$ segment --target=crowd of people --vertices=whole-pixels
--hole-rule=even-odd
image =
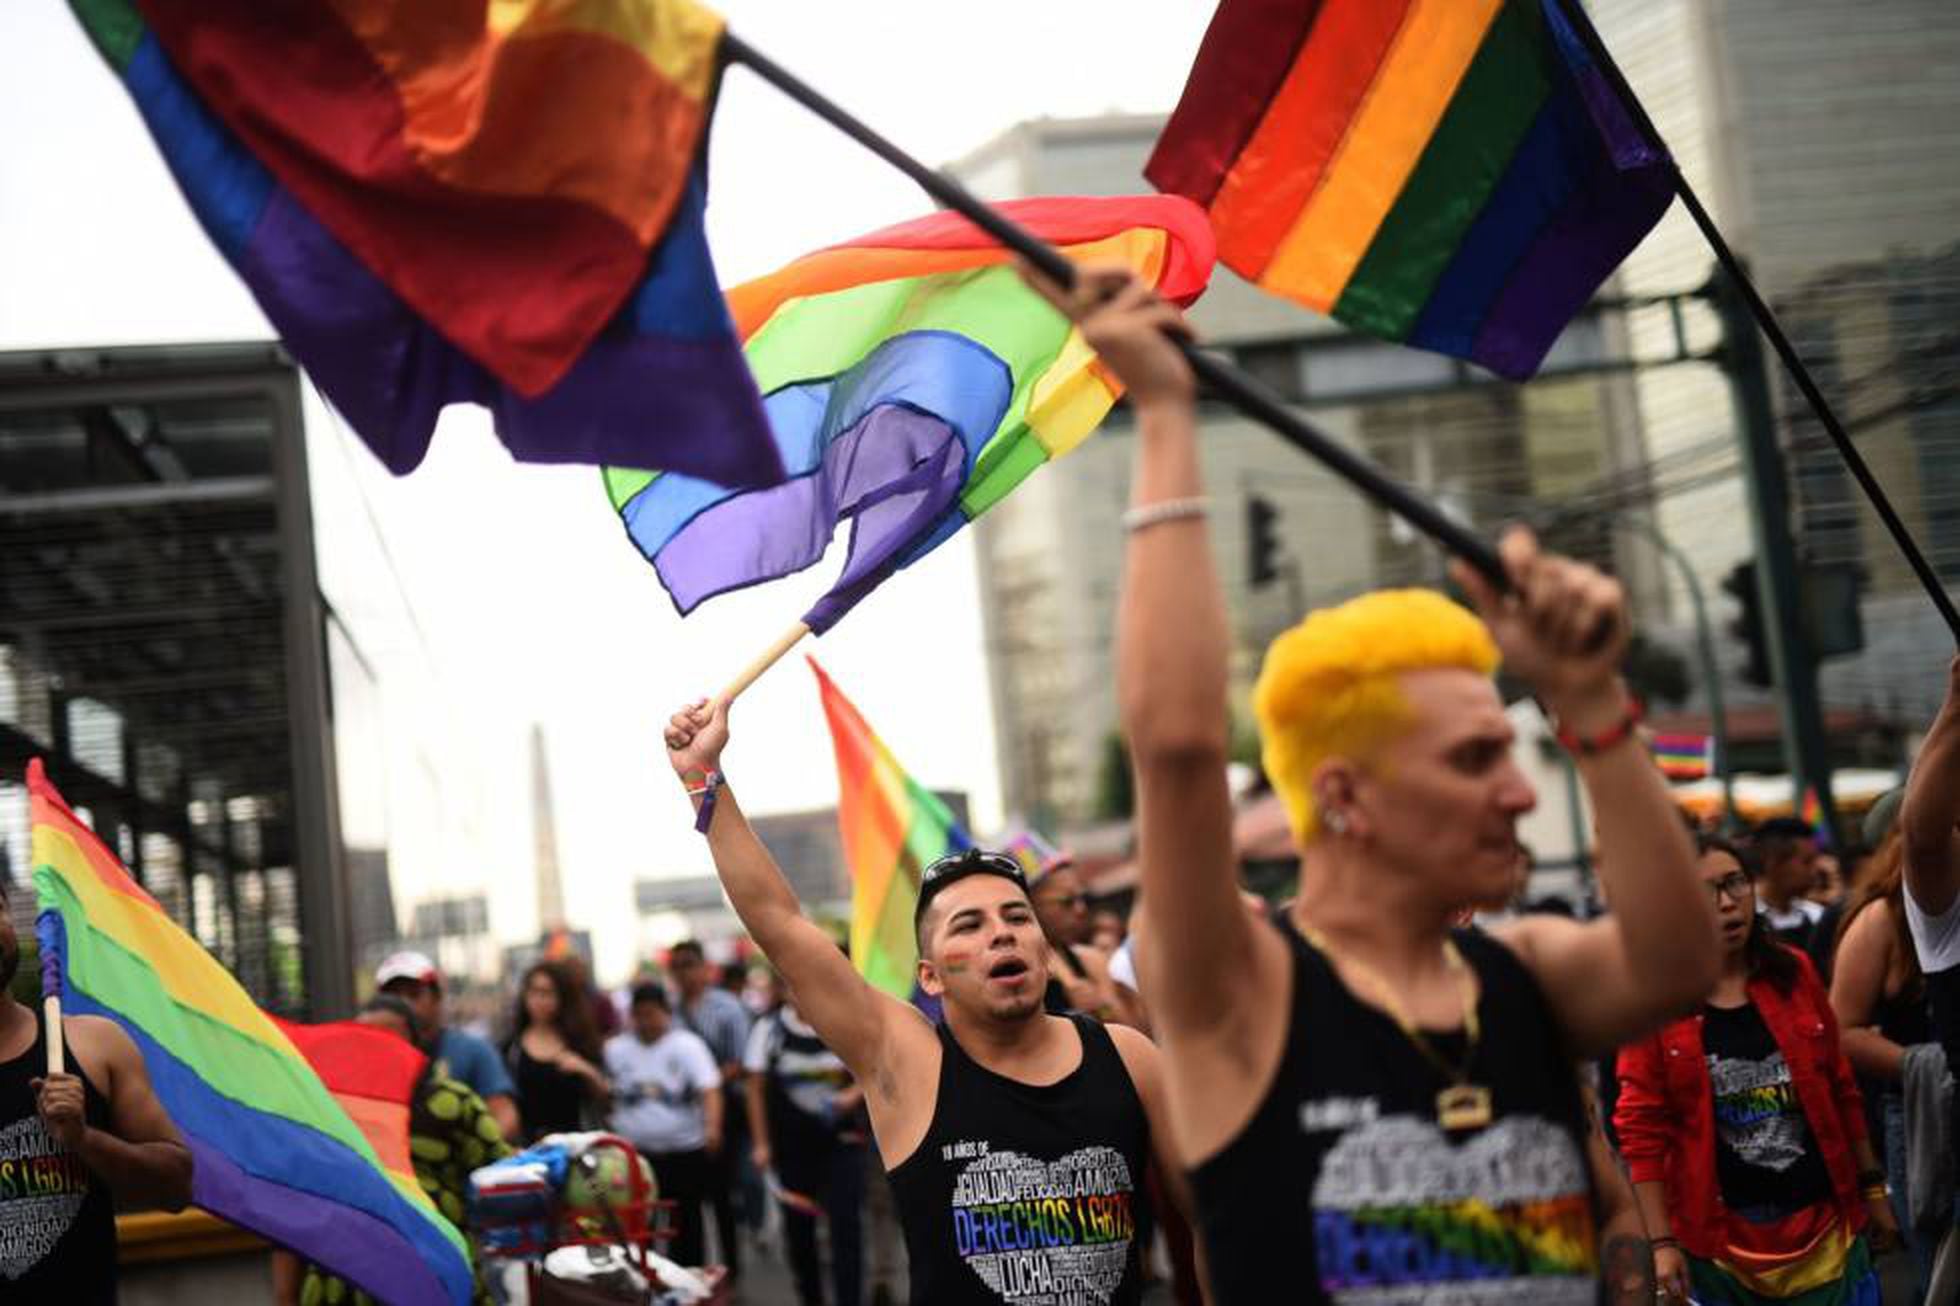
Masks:
[[[1302,858],[1296,893],[1280,904],[1244,892],[1232,852],[1227,619],[1209,548],[1190,367],[1169,341],[1183,321],[1126,273],[1085,271],[1068,291],[1029,276],[1080,328],[1129,395],[1136,461],[1117,634],[1118,706],[1135,776],[1138,895],[1128,920],[1097,912],[1065,855],[1031,870],[1011,855],[968,848],[918,868],[916,1001],[874,990],[802,905],[745,816],[723,757],[732,735],[726,700],[688,704],[666,723],[664,743],[730,901],[769,967],[760,983],[683,942],[621,996],[596,992],[575,960],[541,960],[524,971],[499,1045],[451,1027],[437,968],[417,953],[387,959],[363,1020],[426,1048],[434,1059],[414,1156],[423,1184],[450,1213],[460,1165],[555,1132],[607,1127],[634,1143],[677,1208],[675,1257],[742,1268],[745,1244],[773,1206],[801,1302],[864,1303],[870,1206],[887,1196],[917,1303],[1136,1303],[1160,1260],[1179,1302],[1683,1302],[1862,1306],[1879,1301],[1878,1257],[1902,1244],[1924,1301],[1955,1301],[1955,1097],[1948,1065],[1960,1049],[1960,668],[1905,786],[1866,818],[1867,853],[1831,852],[1795,817],[1728,834],[1689,826],[1640,740],[1640,713],[1618,674],[1630,634],[1619,584],[1513,530],[1489,567],[1454,566],[1463,604],[1429,590],[1377,592],[1310,614],[1269,649],[1254,695],[1265,777],[1285,807]],[[85,1021],[71,1034],[81,1073],[28,1079],[16,1069],[40,1049],[39,1017],[0,996],[0,1124],[34,1113],[103,1179],[183,1199],[178,1148],[122,1043]],[[1599,902],[1583,912],[1515,911],[1527,863],[1516,823],[1534,804],[1494,676],[1500,664],[1553,719],[1594,813]],[[344,1300],[292,1265],[280,1280],[288,1300]]]

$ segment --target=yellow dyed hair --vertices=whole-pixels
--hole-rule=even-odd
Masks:
[[[1272,642],[1254,692],[1254,708],[1262,740],[1264,770],[1286,808],[1296,838],[1303,848],[1318,833],[1318,816],[1311,784],[1314,770],[1327,758],[1339,756],[1364,761],[1408,719],[1408,706],[1397,677],[1408,671],[1460,668],[1491,676],[1499,663],[1498,649],[1481,619],[1432,589],[1376,591],[1313,613]]]

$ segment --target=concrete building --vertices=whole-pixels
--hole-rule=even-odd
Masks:
[[[1960,202],[1960,9],[1945,0],[1896,0],[1852,6],[1833,0],[1592,0],[1595,21],[1685,172],[1816,370],[1817,377],[1944,577],[1960,568],[1948,469],[1960,447],[1960,408],[1953,403],[1956,210]],[[1799,546],[1816,560],[1856,560],[1869,571],[1865,654],[1825,665],[1822,683],[1828,706],[1890,709],[1922,722],[1937,703],[1950,643],[1871,515],[1794,391],[1778,376],[1782,437],[1790,455]],[[1652,514],[1710,585],[1752,551],[1727,382],[1712,365],[1642,371],[1634,384],[1638,418],[1654,462]],[[1705,241],[1678,205],[1621,269],[1629,294],[1675,292],[1704,284],[1714,264]],[[1634,319],[1635,351],[1660,349],[1670,327],[1657,316]],[[1704,314],[1691,328],[1701,347],[1715,344],[1715,326]]]
[[[1451,359],[1379,343],[1253,288],[1222,267],[1191,317],[1202,338],[1298,404],[1321,428],[1481,526],[1609,477],[1638,475],[1642,465],[1627,384],[1592,372],[1618,347],[1614,326],[1583,318],[1558,345],[1545,371],[1580,370],[1584,376],[1513,388]],[[976,524],[1005,810],[1051,832],[1098,816],[1114,746],[1113,624],[1132,454],[1128,415],[1119,407],[1100,435],[1038,473]],[[1382,584],[1438,581],[1443,563],[1438,553],[1315,462],[1231,411],[1208,408],[1202,415],[1204,472],[1214,505],[1209,527],[1234,626],[1233,702],[1249,740],[1249,695],[1265,645],[1306,610]],[[951,170],[990,200],[1037,194],[1124,194],[1146,190],[1140,171],[1163,120],[1149,115],[1024,122],[953,165]],[[1254,494],[1277,510],[1280,580],[1255,587],[1250,574],[1248,504]],[[1618,547],[1596,522],[1579,522],[1561,543],[1593,554]],[[1639,594],[1659,593],[1650,558],[1635,551],[1623,563]]]

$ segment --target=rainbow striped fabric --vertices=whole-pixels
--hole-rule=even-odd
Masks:
[[[1656,733],[1649,742],[1651,751],[1664,776],[1673,781],[1691,781],[1706,778],[1713,771],[1713,737],[1708,735],[1681,733]]]
[[[846,863],[852,877],[851,954],[856,970],[873,986],[902,1000],[916,1000],[918,954],[913,922],[922,869],[939,857],[968,848],[974,843],[942,800],[911,777],[819,665],[810,658],[832,739],[839,777],[838,816]]]
[[[1108,413],[1120,391],[1066,318],[1022,283],[1005,250],[955,213],[939,213],[816,252],[730,292],[729,301],[790,479],[780,486],[739,494],[687,476],[609,469],[606,482],[613,504],[683,615],[711,596],[794,573],[817,562],[843,519],[854,522],[848,556],[839,580],[803,620],[820,634],[894,571],[915,561],[991,507],[1039,466],[1081,444]],[[1174,196],[1052,198],[1003,203],[1001,211],[1077,260],[1127,264],[1168,298],[1187,305],[1204,290],[1213,262],[1212,238],[1201,210]]]
[[[39,946],[57,963],[65,1014],[105,1016],[125,1028],[141,1052],[159,1099],[194,1154],[194,1203],[226,1220],[264,1236],[392,1303],[469,1302],[473,1279],[462,1235],[436,1212],[411,1175],[391,1173],[300,1052],[219,963],[173,922],[66,805],[35,758],[28,769]]]
[[[1672,173],[1660,151],[1642,137],[1552,0],[1222,0],[1183,93],[1145,171],[1154,185],[1208,207],[1225,264],[1262,287],[1375,335],[1470,360],[1518,380],[1533,374],[1563,327],[1661,217],[1672,197]]]
[[[491,408],[501,438],[519,459],[674,468],[732,485],[772,484],[782,473],[716,282],[701,220],[706,197],[699,150],[719,77],[722,20],[689,0],[500,0],[495,4],[407,4],[367,0],[71,0],[72,7],[131,95],[197,216],[313,381],[392,471],[409,472],[422,460],[441,407],[463,401]]]

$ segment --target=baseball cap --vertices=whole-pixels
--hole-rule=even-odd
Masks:
[[[375,986],[381,988],[397,980],[409,980],[441,988],[441,975],[434,962],[424,954],[416,951],[399,951],[385,958],[376,969]]]

